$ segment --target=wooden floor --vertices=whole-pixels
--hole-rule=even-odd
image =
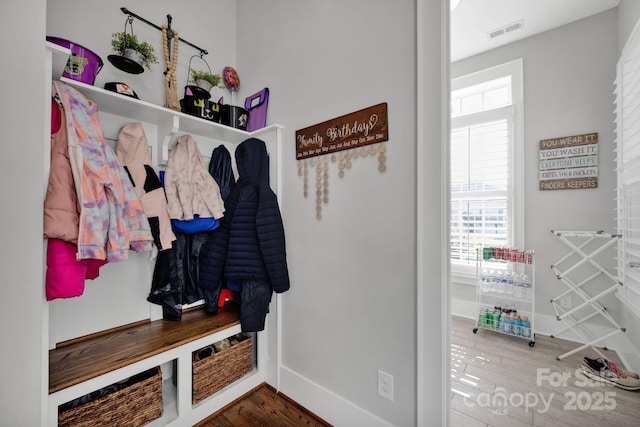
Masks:
[[[288,427],[307,426],[326,427],[330,425],[282,394],[276,392],[270,385],[263,384],[195,426],[198,427],[242,427],[246,426],[257,427]]]
[[[474,321],[453,316],[451,338],[452,373],[451,408],[451,426],[457,427],[496,426],[515,427],[522,426],[587,427],[640,426],[640,391],[629,391],[588,380],[580,374],[581,361],[584,356],[597,357],[596,353],[590,348],[558,361],[556,357],[578,347],[575,343],[559,339],[536,335],[534,348],[529,347],[528,340],[508,336],[485,330],[473,334]],[[617,355],[612,351],[602,351],[613,362],[619,362]]]

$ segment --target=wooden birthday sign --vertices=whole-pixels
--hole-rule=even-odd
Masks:
[[[349,114],[334,118],[318,124],[296,131],[296,159],[299,160],[378,143],[388,140],[388,128],[387,103],[382,103]]]

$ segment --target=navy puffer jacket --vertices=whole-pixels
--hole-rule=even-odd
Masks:
[[[235,187],[236,183],[231,164],[231,157],[229,152],[224,145],[220,145],[212,151],[212,153],[208,168],[209,172],[219,186],[222,199],[226,202],[228,198],[230,191]]]
[[[252,281],[264,283],[270,287],[269,294],[273,291],[280,293],[289,289],[290,285],[286,257],[284,229],[276,195],[269,186],[268,156],[264,142],[256,138],[250,138],[239,144],[235,151],[238,180],[225,202],[226,211],[214,236],[208,240],[200,259],[200,286],[209,296],[208,301],[213,302],[212,295],[218,294],[222,278],[229,280]],[[242,307],[265,307],[261,304],[252,305],[250,301],[244,301],[252,298],[251,293],[243,294]],[[207,311],[216,311],[212,304],[206,304]],[[263,313],[244,313],[245,317],[251,315],[259,316]]]

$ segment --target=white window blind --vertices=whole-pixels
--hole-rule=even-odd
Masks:
[[[509,124],[507,119],[494,121],[452,129],[451,144],[451,258],[459,263],[475,265],[476,257],[475,249],[482,245],[506,246],[509,241],[509,217],[510,141]]]
[[[484,246],[516,246],[523,241],[523,197],[522,103],[522,60],[517,60],[452,80],[450,156],[450,196],[451,200],[450,249],[451,269],[453,282],[476,283],[470,280],[475,274],[477,248]]]
[[[618,233],[622,235],[618,248],[618,273],[623,285],[618,291],[618,297],[640,317],[640,38],[637,27],[624,49],[617,68],[615,109],[616,115],[616,135],[617,205]]]

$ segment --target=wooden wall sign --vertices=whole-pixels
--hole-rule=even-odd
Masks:
[[[388,128],[387,103],[383,103],[345,115],[296,131],[296,159],[300,160],[312,157],[360,147],[381,142],[388,140]]]
[[[348,114],[296,131],[296,156],[299,176],[303,178],[303,185],[304,197],[308,198],[310,186],[309,181],[310,170],[315,170],[316,219],[320,220],[322,216],[322,205],[329,203],[329,163],[335,163],[338,169],[338,176],[343,179],[346,170],[351,168],[356,159],[377,156],[378,164],[378,171],[382,173],[386,171],[387,149],[384,142],[388,140],[388,126],[387,103],[382,103]]]
[[[539,190],[588,189],[598,187],[598,133],[592,133],[579,135],[541,140],[539,144]]]

